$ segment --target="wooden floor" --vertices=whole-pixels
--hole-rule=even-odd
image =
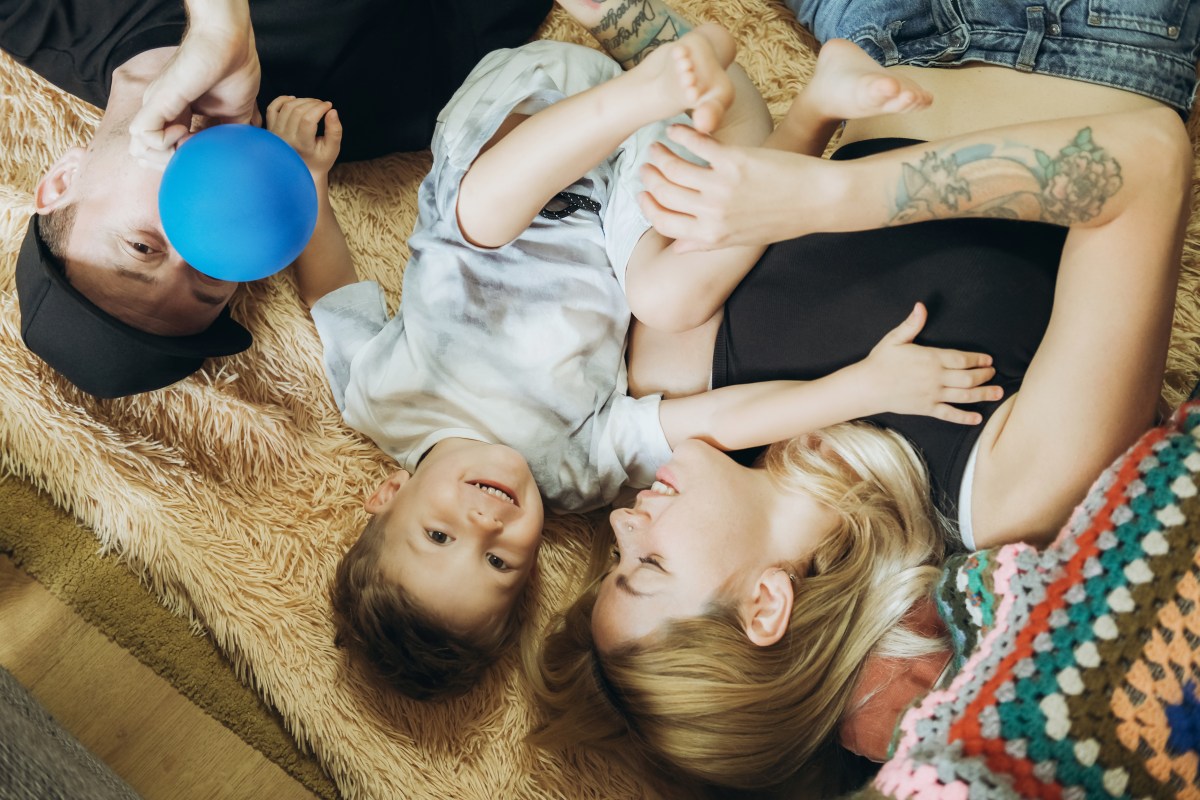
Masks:
[[[147,800],[310,799],[314,796],[290,776],[182,696],[172,686],[90,625],[16,566],[8,557],[0,554],[0,662],[63,725]]]

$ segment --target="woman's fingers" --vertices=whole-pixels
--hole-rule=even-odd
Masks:
[[[700,132],[689,126],[676,124],[668,128],[667,135],[671,140],[683,146],[693,153],[711,164],[720,159],[724,146],[708,135]]]
[[[642,169],[643,177],[648,169],[654,169],[667,181],[683,189],[698,193],[704,189],[711,175],[710,167],[695,164],[686,160],[658,142],[651,146],[648,160]],[[690,209],[677,209],[681,211],[687,211]]]
[[[660,206],[678,213],[691,215],[700,200],[695,191],[669,179],[655,164],[647,163],[642,167],[640,176],[646,191]]]
[[[689,240],[696,225],[695,218],[666,208],[657,202],[653,196],[647,192],[642,192],[637,196],[640,209],[655,230],[665,237],[677,240]]]

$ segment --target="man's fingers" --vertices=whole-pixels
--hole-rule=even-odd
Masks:
[[[140,166],[163,170],[179,145],[189,137],[189,127],[176,123],[161,131],[143,132],[143,136],[131,137],[130,152]]]

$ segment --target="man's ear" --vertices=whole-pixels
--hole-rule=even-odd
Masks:
[[[407,471],[402,469],[394,472],[388,476],[365,502],[365,508],[368,513],[375,514],[380,514],[396,494],[408,481],[412,475]]]
[[[757,646],[764,647],[777,643],[787,632],[790,622],[794,598],[792,581],[787,571],[778,567],[772,567],[761,574],[754,586],[753,593],[745,612],[745,631],[751,642]]]
[[[74,147],[67,150],[46,172],[37,185],[34,196],[36,213],[47,214],[74,199],[70,189],[82,166],[87,152],[81,147]]]

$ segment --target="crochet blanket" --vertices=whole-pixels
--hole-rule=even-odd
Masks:
[[[937,593],[939,611],[952,629],[957,672],[901,718],[893,756],[859,798],[1054,798],[1200,798],[1200,507],[1196,474],[1200,469],[1200,401],[1183,406],[1167,425],[1151,430],[1101,477],[1052,546],[1041,552],[1027,545],[1011,545],[950,560]]]

